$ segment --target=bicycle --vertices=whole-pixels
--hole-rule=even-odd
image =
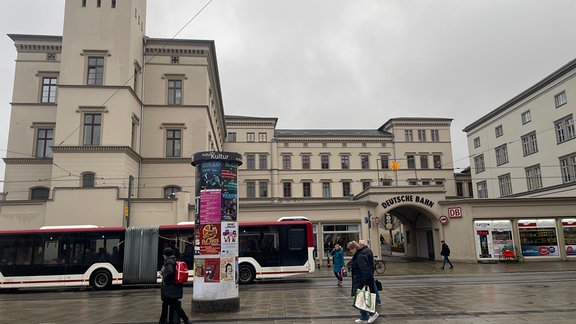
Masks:
[[[382,260],[378,259],[375,255],[374,260],[374,265],[375,271],[379,274],[384,274],[384,273],[386,270],[386,263]]]

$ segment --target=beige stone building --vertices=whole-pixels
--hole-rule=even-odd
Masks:
[[[403,247],[407,256],[439,260],[440,240],[445,238],[452,247],[452,258],[457,261],[497,260],[505,244],[519,248],[524,230],[520,220],[552,218],[557,230],[557,251],[567,248],[561,227],[562,221],[575,217],[576,204],[570,181],[553,183],[542,179],[542,187],[529,192],[519,187],[501,199],[493,180],[509,172],[511,180],[522,176],[518,172],[535,164],[524,164],[519,144],[515,152],[510,144],[508,170],[481,172],[474,166],[467,172],[454,174],[449,118],[401,117],[382,121],[382,126],[376,129],[276,129],[277,118],[271,117],[225,115],[214,42],[188,39],[159,39],[146,37],[146,0],[100,1],[67,0],[63,36],[11,35],[17,52],[4,190],[4,200],[0,201],[0,228],[37,228],[44,225],[154,226],[194,220],[195,169],[190,165],[192,153],[203,151],[228,151],[242,154],[244,161],[238,176],[240,221],[274,220],[286,216],[304,216],[313,221],[319,259],[326,260],[325,247],[355,239],[368,239],[377,255],[386,247],[379,244],[381,234],[389,243]],[[575,84],[569,73],[554,73],[550,82],[535,86],[466,129],[471,143],[472,164],[481,151],[487,156],[503,144],[489,137],[496,124],[503,124],[508,141],[531,132],[518,130],[524,103],[528,104],[534,126],[545,93],[559,94],[564,88],[566,101]],[[543,113],[548,120],[533,130],[537,133],[552,127],[551,122],[559,123],[569,131],[574,106],[568,102],[554,110],[556,115]],[[573,143],[566,145],[551,145],[541,158],[569,162],[574,152]],[[489,193],[482,199],[470,198],[483,180]],[[549,253],[550,259],[567,259],[567,252]],[[399,219],[402,224],[389,231],[389,220]],[[92,28],[102,19],[108,22],[104,27]],[[481,148],[473,147],[476,136],[480,138]],[[551,193],[542,198],[535,197],[545,191]],[[493,159],[486,157],[485,167]]]

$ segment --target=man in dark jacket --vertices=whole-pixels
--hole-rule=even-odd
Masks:
[[[442,244],[441,254],[444,258],[443,259],[443,264],[441,268],[443,270],[444,270],[446,262],[448,262],[450,265],[450,269],[454,269],[453,265],[449,259],[450,253],[450,249],[443,239],[441,242]]]
[[[181,307],[180,299],[183,297],[183,285],[175,283],[176,262],[175,251],[168,247],[163,250],[163,256],[165,260],[161,270],[162,284],[161,289],[162,311],[159,324],[166,324],[167,316],[169,319],[171,324],[180,323],[179,318],[183,319],[186,324],[190,324],[192,323]],[[176,317],[172,315],[176,312],[178,316]],[[170,309],[170,316],[167,315]]]
[[[348,250],[353,254],[352,260],[350,262],[352,277],[352,295],[354,295],[357,289],[363,289],[364,287],[368,287],[371,293],[375,293],[374,284],[374,263],[372,253],[365,247],[367,246],[362,247],[355,241],[351,241],[347,246]],[[371,313],[360,309],[360,318],[355,321],[357,323],[373,323],[379,315],[377,312]]]

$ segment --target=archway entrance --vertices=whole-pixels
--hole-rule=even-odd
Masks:
[[[389,215],[398,218],[403,226],[393,229],[388,229],[390,237],[394,237],[399,233],[403,236],[404,256],[410,258],[416,258],[430,260],[434,260],[437,253],[437,248],[435,242],[439,242],[439,229],[436,216],[431,212],[417,205],[406,204],[391,209],[385,212],[383,218]]]

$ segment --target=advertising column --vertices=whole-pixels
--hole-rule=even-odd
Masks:
[[[237,219],[238,213],[237,172],[238,166],[242,164],[242,157],[239,153],[221,152],[198,152],[193,155],[192,165],[196,167],[195,205],[194,280],[192,303],[192,311],[199,313],[232,312],[239,310],[238,277],[238,224]]]

